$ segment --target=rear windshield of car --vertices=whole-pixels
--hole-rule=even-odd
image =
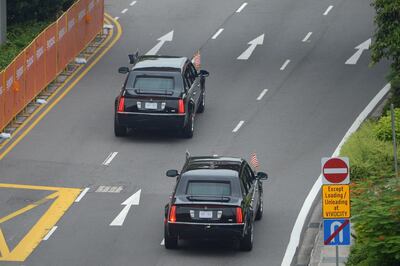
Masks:
[[[231,194],[231,187],[230,182],[220,182],[200,181],[189,181],[188,184],[186,193],[187,195],[196,196],[230,196]]]
[[[173,91],[174,89],[174,78],[172,77],[147,76],[136,76],[133,86],[133,88],[143,90],[162,90]]]

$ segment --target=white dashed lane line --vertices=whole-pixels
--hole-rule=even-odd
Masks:
[[[122,13],[123,14],[124,14],[129,10],[126,8],[120,12]]]
[[[268,89],[264,89],[257,98],[257,101],[260,101],[268,91]]]
[[[47,234],[43,239],[44,241],[48,240],[51,236],[56,230],[58,227],[59,226],[53,226],[53,227]]]
[[[137,2],[138,1],[134,1],[130,3],[130,6],[134,6]]]
[[[307,42],[312,34],[312,32],[309,32],[304,38],[302,41],[303,42]]]
[[[249,3],[246,2],[242,4],[236,11],[236,13],[240,13],[247,5]]]
[[[212,37],[212,39],[215,39],[223,32],[224,28],[220,28]]]
[[[334,8],[332,7],[334,6],[330,5],[323,14],[324,16],[328,15],[328,13]]]
[[[240,121],[237,125],[232,131],[234,133],[235,133],[241,128],[244,123],[243,119],[242,121]]]
[[[165,244],[165,239],[163,238],[160,244],[160,245],[164,246]]]
[[[76,199],[75,202],[79,202],[85,195],[89,190],[91,188],[85,188]]]
[[[112,154],[111,152],[107,158],[106,158],[102,164],[106,166],[110,165],[111,161],[115,158],[118,153],[119,152],[112,152]]]
[[[280,69],[280,70],[284,71],[282,70],[286,70],[285,69],[291,61],[289,59],[287,60],[286,60]]]

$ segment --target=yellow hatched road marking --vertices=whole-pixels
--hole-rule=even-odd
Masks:
[[[42,199],[31,204],[12,213],[2,218],[0,218],[0,224],[1,224],[13,218],[26,212],[47,202],[48,200],[56,198],[60,194],[57,192],[54,193]]]
[[[1,256],[5,256],[9,255],[9,249],[6,242],[3,234],[1,228],[0,231],[0,254]]]
[[[43,190],[52,191],[57,191],[40,200],[4,217],[0,219],[0,224],[18,216],[52,199],[54,199],[48,210],[44,213],[38,221],[16,246],[13,250],[10,251],[7,245],[2,231],[0,229],[0,261],[25,261],[26,259],[42,240],[51,229],[59,220],[73,203],[80,193],[81,189],[74,188],[52,187],[13,184],[12,184],[0,184],[0,188],[27,189],[45,191]]]

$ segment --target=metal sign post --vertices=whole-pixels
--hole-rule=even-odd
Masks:
[[[396,138],[395,123],[394,106],[395,105],[391,104],[391,115],[392,133],[393,140],[394,154],[394,162],[395,174],[397,178],[398,176],[398,171],[397,154],[397,147]]]

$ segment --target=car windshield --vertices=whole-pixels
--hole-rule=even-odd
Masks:
[[[147,76],[146,76],[138,76],[135,78],[134,85],[134,89],[145,90],[143,91],[150,90],[154,90],[173,91],[174,89],[174,78],[172,77]]]
[[[186,194],[192,196],[230,196],[231,194],[231,187],[229,182],[220,182],[198,181],[190,181],[189,180],[187,189]]]

